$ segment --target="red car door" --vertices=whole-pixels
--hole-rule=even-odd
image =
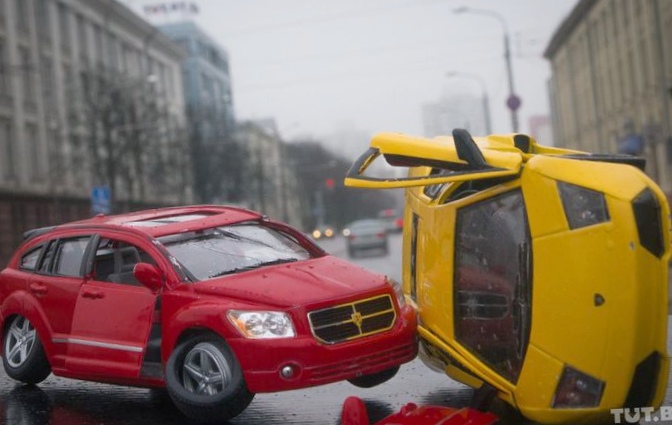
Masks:
[[[153,262],[152,258],[142,249],[118,239],[107,238],[101,235],[93,263],[94,270],[82,284],[74,311],[66,367],[71,373],[93,376],[127,378],[135,378],[139,376],[153,320],[157,295],[136,281],[132,274],[133,266],[139,262]]]
[[[79,291],[83,281],[82,266],[83,259],[88,245],[92,239],[90,235],[72,237],[52,240],[45,245],[44,252],[34,272],[27,274],[27,289],[36,301],[35,308],[39,309],[47,321],[52,332],[51,339],[53,347],[51,362],[53,367],[60,367],[66,352],[66,342],[71,330],[71,319]]]

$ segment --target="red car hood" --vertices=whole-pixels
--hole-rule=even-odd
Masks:
[[[321,302],[349,298],[357,294],[370,293],[387,286],[384,275],[375,274],[338,258],[329,256],[303,261],[264,267],[197,283],[193,288],[200,293],[229,297],[248,301],[252,303],[287,308],[313,305]]]

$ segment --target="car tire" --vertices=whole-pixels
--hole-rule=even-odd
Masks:
[[[36,384],[41,382],[48,377],[51,372],[50,365],[44,352],[43,347],[36,330],[29,320],[22,316],[18,315],[13,317],[5,329],[3,337],[3,366],[8,376],[14,379],[27,384]]]
[[[377,373],[367,375],[347,380],[353,385],[362,388],[371,388],[381,384],[391,379],[396,375],[399,370],[399,366],[396,366]]]
[[[202,422],[223,422],[240,414],[251,402],[254,396],[246,387],[241,367],[231,350],[224,340],[211,334],[204,334],[189,338],[179,344],[171,354],[166,365],[166,381],[168,393],[176,407],[187,417]],[[218,378],[215,383],[204,381],[201,376],[201,372],[206,372],[208,378]],[[205,360],[207,365],[200,364]]]

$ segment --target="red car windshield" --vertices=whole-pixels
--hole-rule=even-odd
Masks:
[[[309,252],[289,236],[256,223],[213,228],[163,237],[159,239],[171,255],[175,257],[180,263],[192,280],[199,281],[269,265],[304,260],[310,258]]]

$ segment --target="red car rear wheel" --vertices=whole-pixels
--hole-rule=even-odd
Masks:
[[[16,315],[5,328],[3,350],[3,364],[7,375],[16,380],[29,384],[37,384],[47,378],[51,372],[50,366],[45,354],[40,340],[36,330],[29,320],[22,316]]]

